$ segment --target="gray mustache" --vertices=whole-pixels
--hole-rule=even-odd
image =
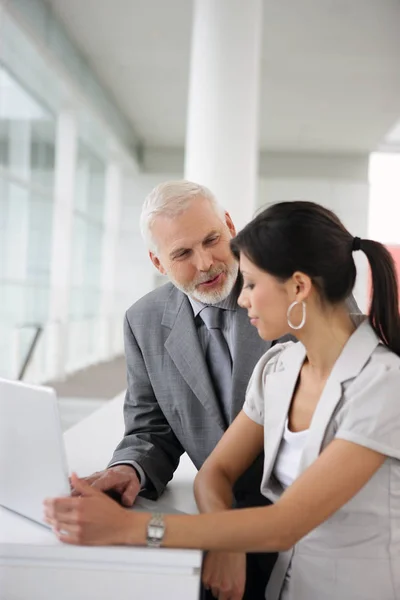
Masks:
[[[214,278],[218,275],[225,272],[225,270],[223,269],[214,269],[203,275],[196,280],[196,285],[203,283],[210,280]]]

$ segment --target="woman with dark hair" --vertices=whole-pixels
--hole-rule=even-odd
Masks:
[[[209,514],[191,516],[130,513],[74,475],[72,484],[84,497],[47,500],[47,518],[64,542],[90,544],[149,544],[171,547],[254,552],[277,551],[281,552],[266,591],[267,600],[392,600],[400,598],[400,325],[397,282],[391,256],[380,243],[353,237],[331,211],[310,202],[282,202],[263,211],[237,235],[230,245],[238,258],[244,281],[239,303],[248,310],[249,317],[263,339],[275,339],[294,332],[300,343],[277,344],[260,359],[249,383],[244,408],[197,475],[194,490],[199,503],[210,508]],[[266,452],[261,492],[275,503],[271,506],[230,511],[233,484],[262,451]],[[356,272],[353,256],[354,251],[363,251],[371,267],[373,290],[369,317],[360,317],[358,326],[350,317],[345,302],[354,287]]]

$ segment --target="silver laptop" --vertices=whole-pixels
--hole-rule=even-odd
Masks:
[[[43,516],[43,500],[48,497],[56,497],[70,494],[67,465],[56,396],[51,388],[29,385],[0,378],[0,505],[7,508],[44,525]]]

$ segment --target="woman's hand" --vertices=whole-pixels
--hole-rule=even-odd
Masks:
[[[61,497],[44,500],[46,522],[51,525],[58,538],[63,542],[71,544],[88,545],[114,545],[130,543],[145,543],[145,528],[143,514],[133,513],[123,508],[115,501],[111,499],[105,494],[95,489],[82,479],[73,474],[71,478],[72,487],[81,495],[74,497]],[[138,536],[132,536],[133,528],[138,527]]]
[[[219,600],[242,600],[245,588],[246,580],[246,553],[215,552],[208,552],[204,558],[202,572],[202,579],[205,589],[211,589],[212,595]]]

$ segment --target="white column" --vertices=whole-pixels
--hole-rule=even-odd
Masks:
[[[67,111],[60,114],[58,118],[56,142],[55,184],[54,195],[53,234],[50,281],[51,285],[50,300],[50,325],[47,340],[47,369],[51,377],[61,377],[65,375],[65,368],[68,346],[68,320],[70,296],[73,215],[75,191],[75,181],[77,150],[77,128],[74,115]]]
[[[256,205],[258,162],[258,130],[262,21],[262,0],[195,0],[189,92],[185,166],[185,178],[204,184],[212,190],[221,204],[230,211],[237,227],[242,227],[253,215]]]
[[[117,244],[119,239],[120,223],[121,201],[121,172],[120,167],[117,162],[111,161],[108,166],[106,171],[105,194],[105,204],[104,217],[105,229],[103,238],[102,255],[101,288],[101,302],[100,307],[101,325],[99,335],[100,358],[104,360],[111,357],[114,353],[113,342],[113,328],[117,326],[122,328],[122,321],[116,325],[113,318],[114,314],[114,304],[116,277]]]
[[[17,120],[11,120],[9,129],[10,135],[9,160],[10,168],[11,172],[19,178],[20,178],[28,182],[31,178],[31,122],[28,118]]]

